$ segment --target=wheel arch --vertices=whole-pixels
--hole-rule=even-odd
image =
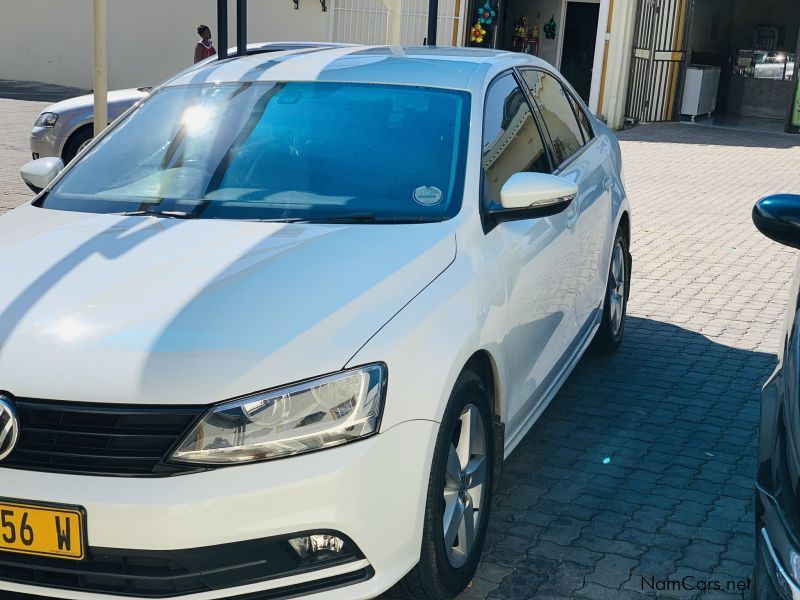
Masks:
[[[619,227],[621,227],[629,244],[631,240],[631,229],[630,216],[627,210],[622,212],[619,223]]]
[[[60,150],[60,156],[63,160],[66,151],[76,136],[83,132],[87,130],[92,130],[94,126],[93,121],[89,121],[91,122],[81,124],[72,130],[65,138]]]
[[[489,351],[482,349],[473,353],[464,366],[461,372],[469,370],[476,374],[481,380],[490,396],[490,408],[494,416],[504,420],[501,401],[500,384],[500,379],[496,363],[493,357]]]

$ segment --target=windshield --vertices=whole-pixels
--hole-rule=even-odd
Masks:
[[[66,173],[37,205],[53,209],[100,213],[151,214],[176,217],[271,220],[438,221],[453,217],[461,206],[470,100],[467,92],[401,86],[313,82],[272,83],[245,83],[168,87],[156,92]]]

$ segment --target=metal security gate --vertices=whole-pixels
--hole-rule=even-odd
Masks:
[[[671,121],[679,118],[679,102],[683,86],[687,54],[686,46],[688,27],[692,10],[693,0],[638,0],[636,26],[634,30],[633,49],[626,113],[626,118],[633,123]]]
[[[332,41],[343,43],[372,44],[385,44],[387,40],[387,27],[388,9],[382,0],[335,0],[333,7],[333,22]],[[463,40],[464,14],[468,0],[439,0],[437,46],[460,46]],[[400,33],[402,45],[421,45],[427,34],[428,0],[402,0]]]

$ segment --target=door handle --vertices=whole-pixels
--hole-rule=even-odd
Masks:
[[[566,215],[566,225],[567,229],[574,231],[577,224],[578,218],[578,212],[575,206],[577,199],[572,202]]]
[[[610,176],[606,176],[603,181],[603,186],[604,190],[609,191],[613,188],[613,183],[614,185],[613,178]]]

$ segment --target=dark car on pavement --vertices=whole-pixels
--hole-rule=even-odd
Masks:
[[[756,516],[755,599],[760,600],[787,599],[800,600],[800,330],[800,262],[793,279],[778,357],[778,365],[774,373],[763,388],[759,439],[756,488]],[[767,197],[758,202],[753,210],[753,219],[756,226],[765,236],[787,246],[800,249],[800,195],[787,194]]]

